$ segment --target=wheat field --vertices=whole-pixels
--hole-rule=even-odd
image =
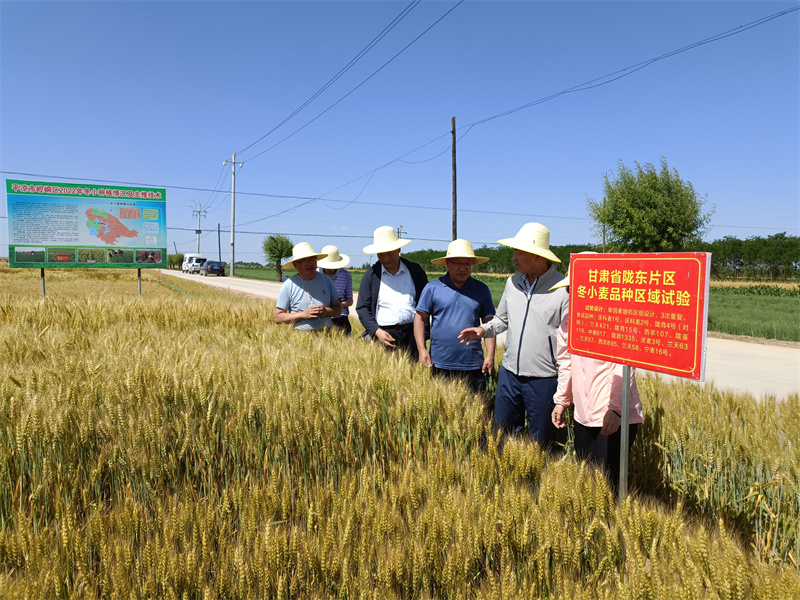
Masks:
[[[647,419],[631,460],[633,494],[619,507],[601,474],[575,461],[570,451],[550,460],[527,438],[509,438],[499,451],[482,400],[459,385],[430,378],[426,370],[351,337],[303,334],[272,323],[274,303],[227,295],[193,282],[163,285],[145,271],[142,298],[136,296],[135,272],[77,271],[48,274],[47,297],[42,299],[38,271],[0,269],[0,598],[784,598],[800,596],[797,550],[798,399],[763,404],[648,378],[640,383]],[[700,429],[691,422],[699,400],[709,425]]]

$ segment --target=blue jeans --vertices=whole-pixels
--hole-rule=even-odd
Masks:
[[[524,427],[526,415],[531,437],[546,449],[551,445],[556,434],[556,429],[552,423],[551,416],[554,405],[553,397],[557,389],[557,377],[529,377],[515,375],[501,366],[498,373],[494,420],[495,426],[507,433],[515,433],[521,431]]]

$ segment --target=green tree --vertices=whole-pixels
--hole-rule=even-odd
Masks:
[[[282,281],[282,274],[281,261],[285,258],[292,257],[293,247],[292,241],[288,237],[278,234],[268,236],[263,241],[262,246],[267,264],[274,263],[277,274],[277,281]]]
[[[694,250],[699,244],[714,209],[707,213],[703,212],[704,199],[695,192],[691,182],[682,180],[675,169],[669,170],[666,159],[662,156],[660,173],[651,163],[640,165],[637,161],[634,171],[619,162],[619,173],[615,176],[604,175],[604,196],[602,201],[588,200],[588,208],[590,215],[596,222],[594,229],[605,241],[605,251],[618,252],[673,252]]]
[[[184,258],[184,253],[176,253],[174,254],[168,254],[167,257],[168,268],[173,269],[180,269]]]

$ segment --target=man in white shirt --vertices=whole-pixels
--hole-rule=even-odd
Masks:
[[[356,311],[361,322],[365,329],[365,337],[376,340],[389,350],[401,348],[407,351],[414,361],[418,360],[417,349],[413,331],[413,326],[417,302],[428,280],[426,274],[419,265],[401,258],[400,249],[412,241],[398,238],[393,228],[388,225],[375,229],[373,237],[373,243],[363,248],[364,254],[377,254],[378,261],[365,272],[360,284]]]

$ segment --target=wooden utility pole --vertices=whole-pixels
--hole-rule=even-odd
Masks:
[[[452,132],[452,238],[453,240],[457,239],[457,185],[456,162],[456,134],[455,117],[453,116],[451,120],[452,129],[451,134]]]

